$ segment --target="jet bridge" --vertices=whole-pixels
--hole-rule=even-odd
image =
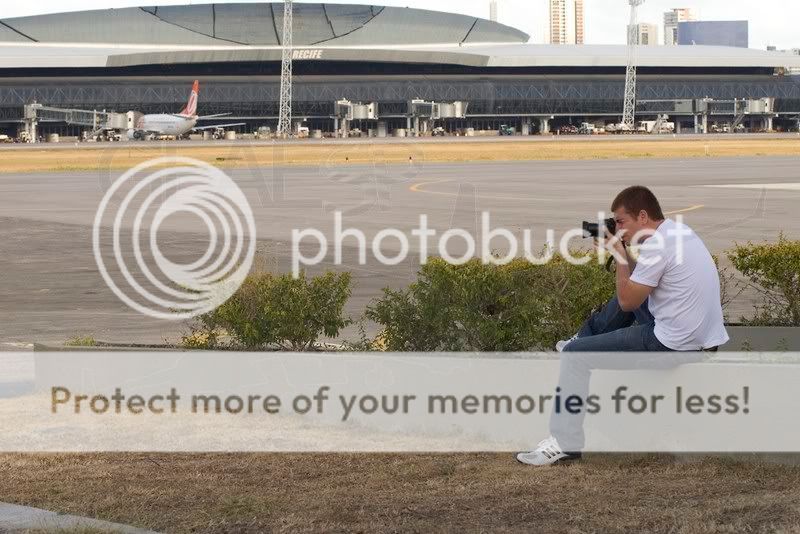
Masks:
[[[121,113],[102,111],[61,108],[46,106],[35,102],[24,106],[24,127],[25,137],[32,143],[37,142],[37,127],[40,122],[63,122],[68,124],[86,126],[92,128],[93,135],[104,130],[126,130],[133,119],[132,113]]]
[[[408,102],[407,121],[407,128],[411,130],[413,121],[413,129],[415,137],[427,133],[432,122],[438,119],[465,118],[469,104],[468,102],[458,101],[450,103],[436,102],[430,102],[418,99],[415,99]]]
[[[356,120],[377,120],[379,117],[377,103],[354,103],[345,99],[337,101],[334,105],[334,128],[335,132],[339,133],[339,127],[341,121],[341,136],[345,138],[349,137],[350,125],[351,121]]]
[[[638,100],[636,114],[667,114],[676,118],[685,117],[693,117],[695,133],[709,133],[709,117],[728,117],[733,118],[729,126],[731,132],[735,131],[738,126],[744,123],[745,119],[750,119],[751,125],[760,123],[765,130],[771,130],[775,114],[775,98],[764,98],[756,99],[738,98],[725,100],[721,99],[704,98],[703,99],[651,100]],[[676,120],[676,127],[681,123]]]

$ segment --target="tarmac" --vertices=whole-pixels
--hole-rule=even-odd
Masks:
[[[631,183],[651,186],[671,216],[681,215],[715,253],[721,253],[737,242],[776,240],[780,232],[793,239],[800,237],[800,176],[797,158],[786,157],[756,158],[502,162],[450,164],[367,165],[226,170],[244,192],[253,208],[260,254],[270,269],[289,272],[292,229],[317,228],[332,240],[334,211],[343,211],[344,227],[361,229],[369,239],[384,228],[396,228],[410,237],[422,214],[439,234],[453,227],[477,232],[481,211],[490,212],[492,228],[504,227],[520,238],[524,229],[532,229],[535,243],[543,243],[545,229],[553,229],[558,236],[607,209],[616,193]],[[97,267],[92,248],[92,225],[99,204],[110,182],[121,173],[107,171],[0,175],[0,345],[1,350],[22,350],[31,342],[58,344],[76,335],[91,335],[98,340],[125,343],[156,343],[178,340],[187,324],[148,318],[129,308],[108,288]],[[384,287],[401,288],[414,280],[419,263],[417,242],[413,239],[410,258],[395,266],[380,265],[370,253],[366,264],[359,265],[353,240],[345,242],[342,265],[332,266],[332,253],[321,266],[309,269],[311,275],[329,268],[353,271],[355,289],[346,311],[357,318],[371,299],[379,297]],[[167,219],[158,240],[173,261],[196,259],[207,247],[205,231],[194,217]],[[385,253],[399,250],[393,239],[386,239]],[[573,244],[588,246],[588,242],[577,239]]]

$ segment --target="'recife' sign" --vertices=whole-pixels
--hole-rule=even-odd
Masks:
[[[304,49],[300,50],[292,50],[292,60],[299,60],[322,59],[322,50],[318,49]]]

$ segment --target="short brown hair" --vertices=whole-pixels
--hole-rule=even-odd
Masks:
[[[646,187],[637,185],[629,187],[619,193],[612,203],[611,209],[612,213],[620,208],[624,208],[626,212],[635,217],[643,210],[647,213],[650,218],[657,221],[665,218],[660,205],[654,194]]]

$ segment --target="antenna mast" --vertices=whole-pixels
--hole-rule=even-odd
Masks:
[[[293,44],[293,0],[285,0],[284,5],[282,48],[281,82],[280,89],[279,119],[277,129],[277,134],[279,138],[287,138],[291,136],[292,126],[292,66]]]
[[[625,131],[634,131],[635,121],[636,92],[637,72],[637,56],[638,34],[637,28],[638,18],[637,11],[638,7],[644,3],[644,0],[628,0],[631,7],[630,14],[630,22],[628,26],[627,47],[627,60],[623,117],[622,124]]]

